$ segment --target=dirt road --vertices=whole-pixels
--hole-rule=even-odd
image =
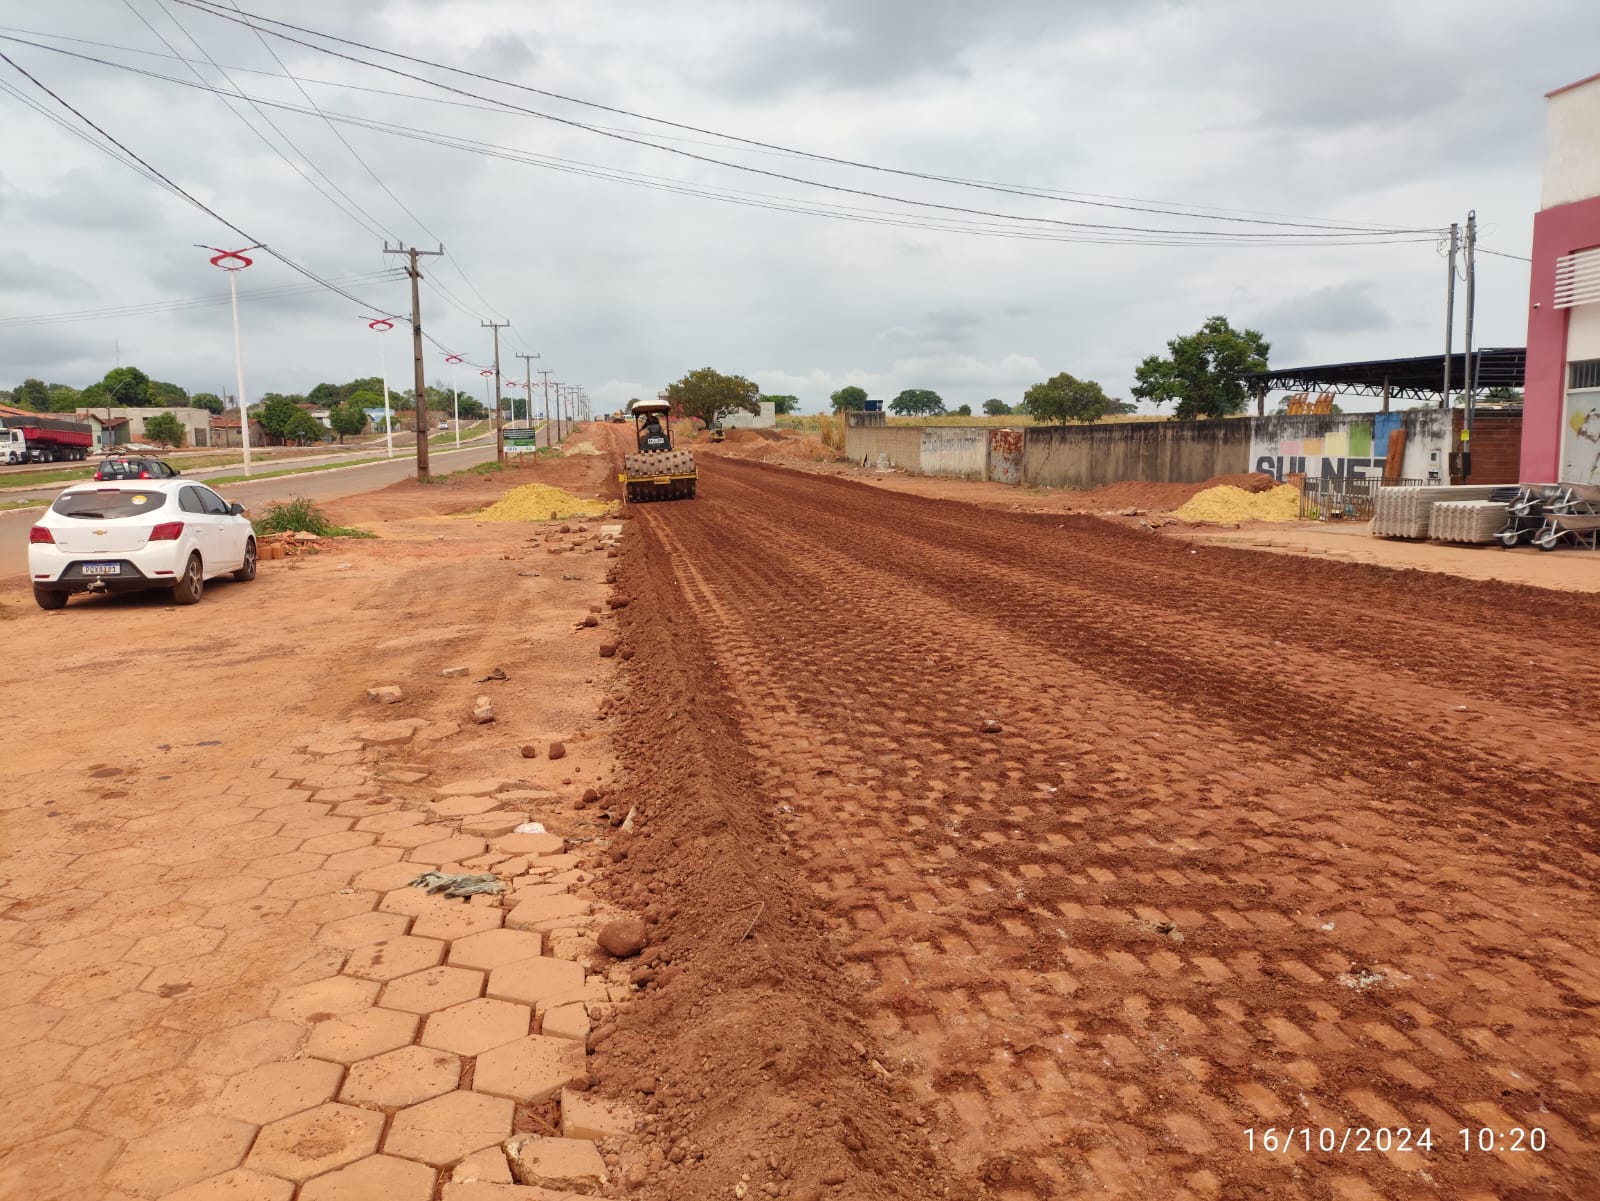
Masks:
[[[1000,513],[707,455],[698,501],[636,506],[622,567],[628,688],[617,737],[639,826],[603,887],[666,920],[669,977],[599,1045],[598,1078],[654,1113],[673,1153],[646,1191],[675,1199],[723,1194],[742,1178],[768,1195],[873,1197],[1408,1198],[1576,1197],[1600,1192],[1600,915],[1596,909],[1600,604],[1591,597],[1187,544],[1083,518]]]

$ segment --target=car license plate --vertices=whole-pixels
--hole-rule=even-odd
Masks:
[[[87,563],[82,565],[82,570],[85,575],[120,575],[121,564],[117,563]]]

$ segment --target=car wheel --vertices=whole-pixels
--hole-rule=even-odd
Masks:
[[[197,603],[201,598],[204,586],[204,576],[201,556],[197,552],[190,555],[183,575],[179,582],[172,587],[173,599],[176,604],[184,605]]]
[[[58,610],[63,608],[68,604],[69,593],[65,591],[41,588],[35,584],[33,591],[35,601],[42,610]]]
[[[239,582],[249,582],[255,578],[257,570],[257,548],[255,539],[252,537],[247,540],[244,559],[242,567],[233,573],[233,578]]]

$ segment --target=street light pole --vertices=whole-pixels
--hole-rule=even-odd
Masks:
[[[251,266],[253,260],[246,256],[245,251],[261,248],[256,246],[247,247],[237,251],[224,251],[214,247],[200,246],[215,253],[209,262],[228,273],[232,310],[240,423],[243,475],[251,475],[251,449],[248,425],[248,408],[242,363],[242,348],[237,304],[236,273]],[[228,260],[237,260],[238,266],[228,266]]]
[[[461,440],[459,410],[459,396],[456,384],[456,365],[463,361],[462,356],[451,354],[446,356],[446,361],[451,367],[451,387],[455,433],[455,446],[459,451]]]
[[[392,416],[390,406],[386,359],[386,343],[380,338],[381,385],[383,390],[384,418],[387,457],[393,458],[394,454],[392,431]],[[368,320],[368,328],[380,334],[387,332],[393,328],[393,322],[384,318]]]

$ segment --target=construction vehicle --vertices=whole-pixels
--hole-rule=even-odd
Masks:
[[[619,476],[627,501],[687,499],[695,496],[697,472],[692,451],[672,447],[668,402],[659,400],[637,400],[629,407],[635,422],[637,451],[625,454],[623,473]]]
[[[722,423],[719,421],[712,423],[709,427],[709,440],[713,443],[721,443],[725,441],[726,435],[725,428]]]

